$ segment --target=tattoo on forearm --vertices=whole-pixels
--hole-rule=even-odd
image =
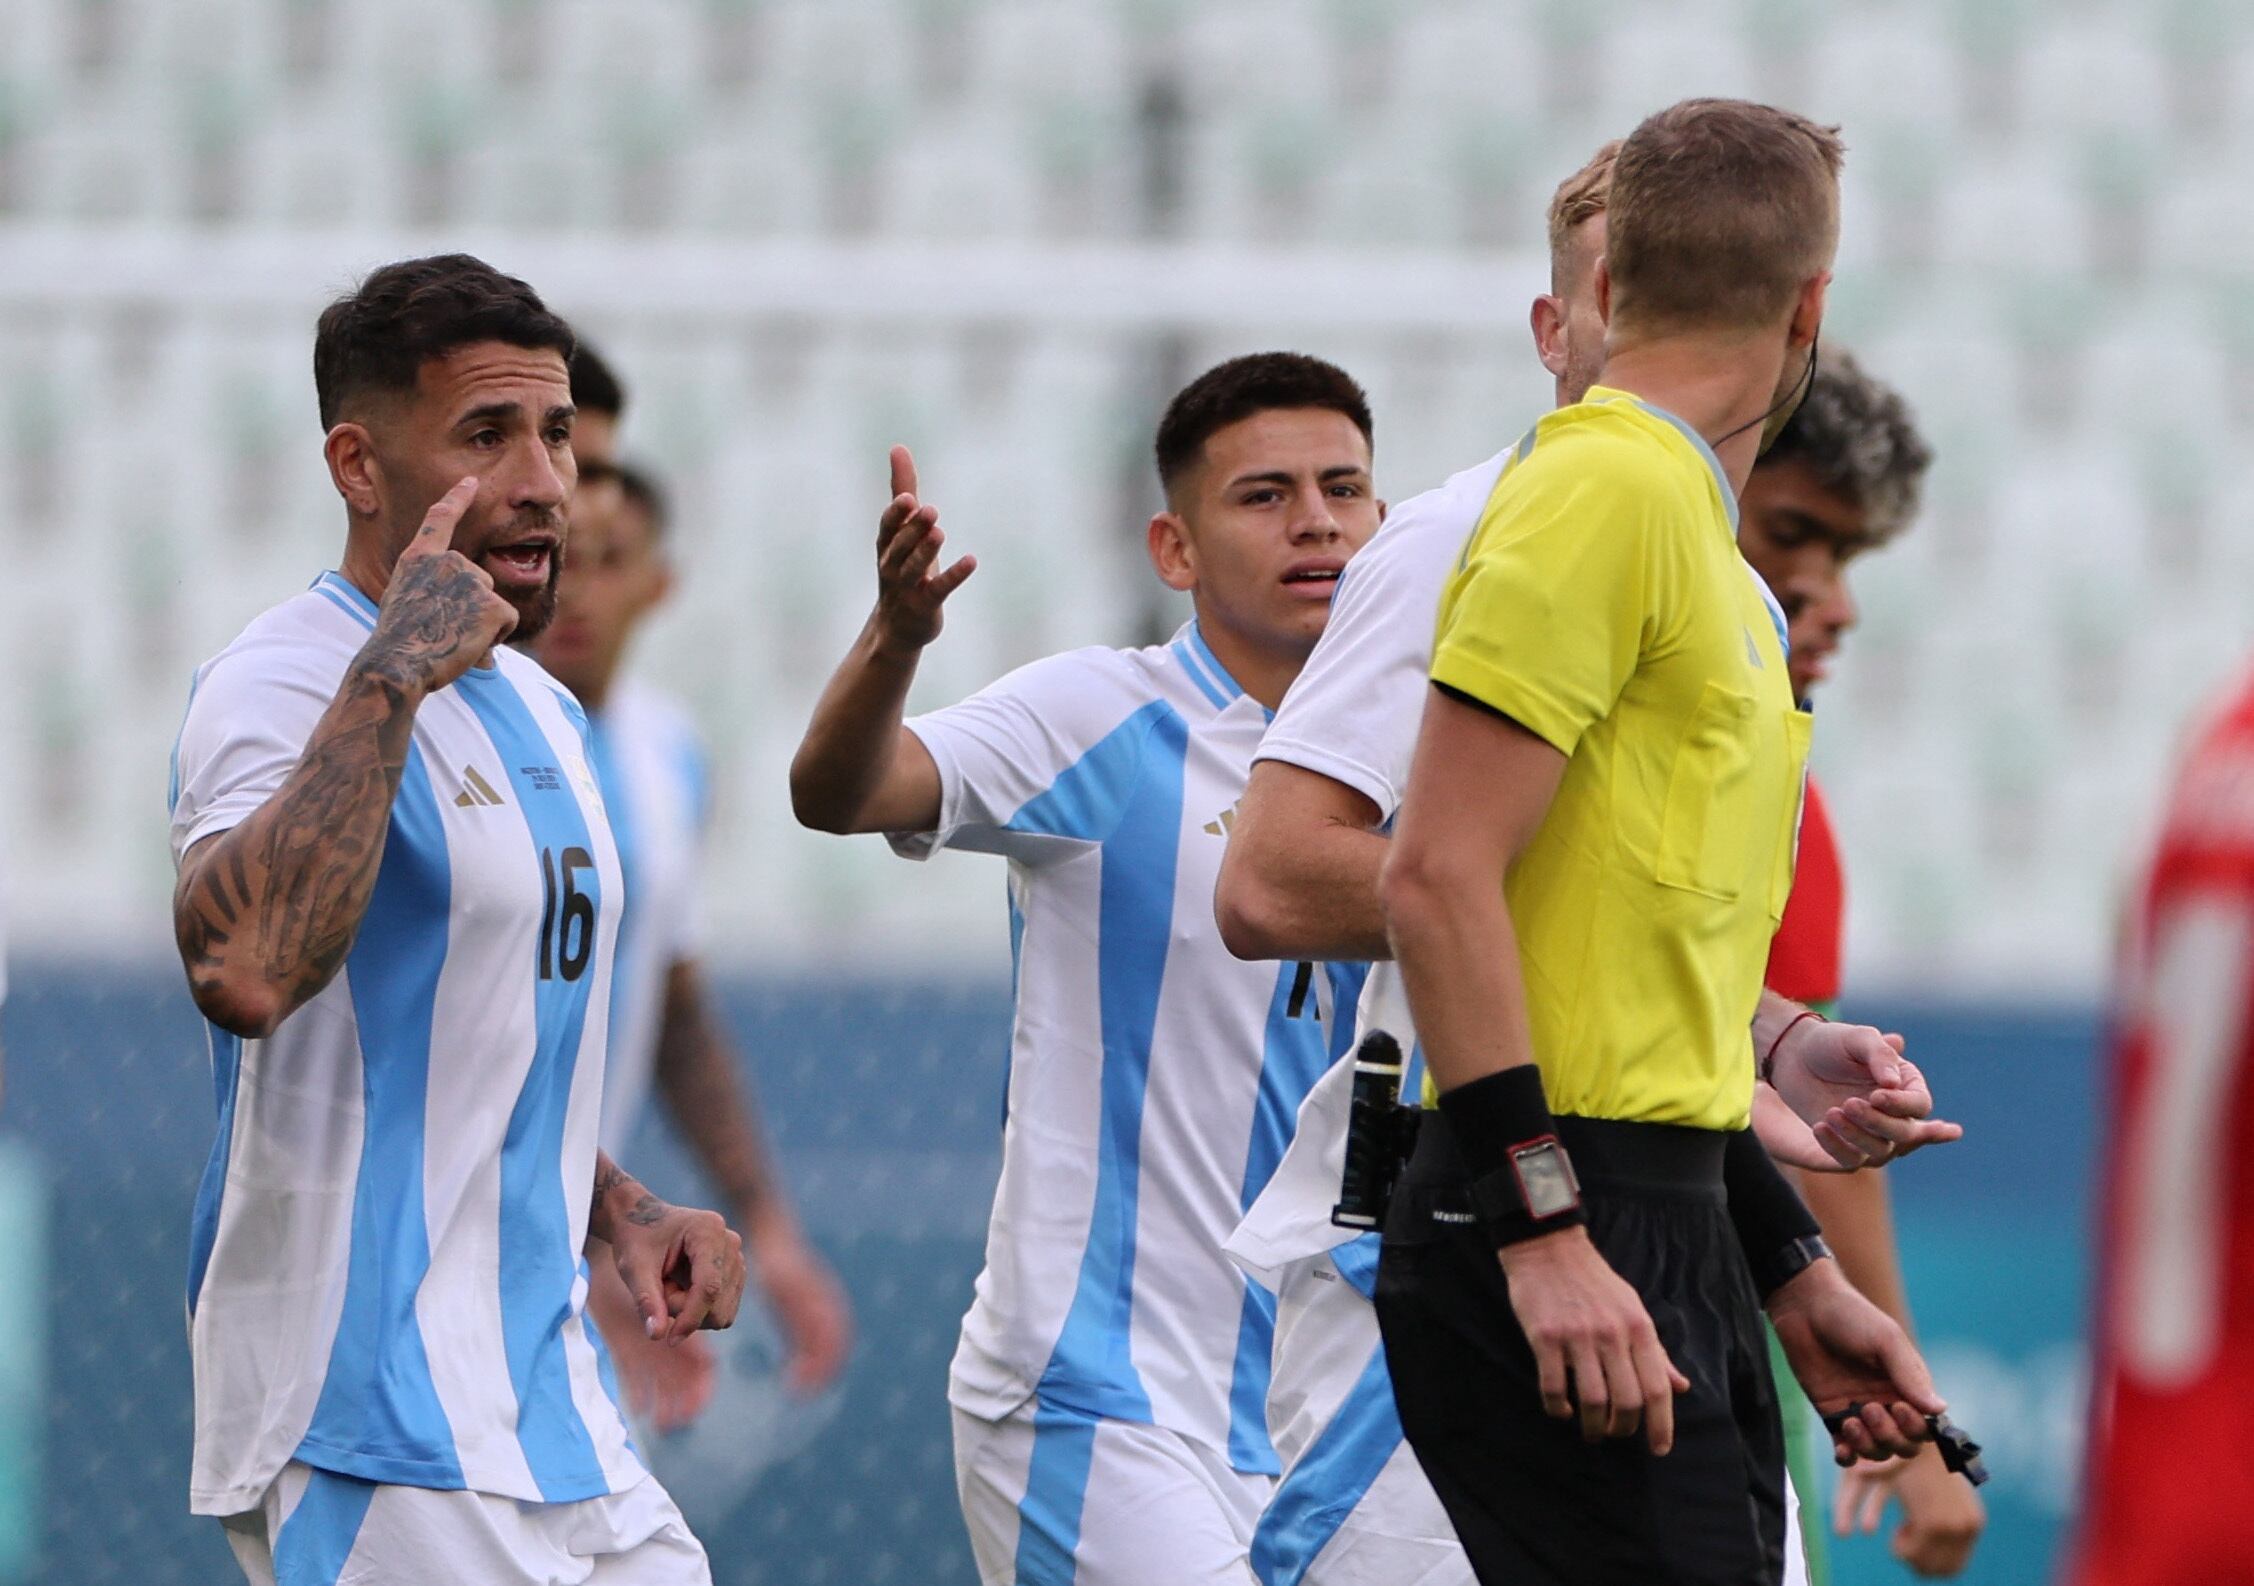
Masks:
[[[175,901],[176,934],[193,989],[200,998],[217,990],[228,968],[249,968],[281,990],[288,1005],[296,1007],[327,984],[348,955],[371,895],[411,734],[413,703],[407,691],[379,677],[373,704],[357,700],[325,716],[292,777],[265,807],[221,839],[207,858],[184,876]]]
[[[610,1192],[628,1176],[606,1157],[599,1157],[594,1181],[591,1208],[591,1223],[599,1225],[603,1222],[603,1206]]]

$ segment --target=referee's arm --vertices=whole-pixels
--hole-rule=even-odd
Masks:
[[[1442,1092],[1534,1060],[1516,938],[1503,890],[1503,875],[1541,826],[1567,765],[1566,754],[1517,722],[1435,686],[1428,697],[1414,762],[1381,881],[1381,902],[1426,1061]],[[1690,1387],[1669,1359],[1642,1301],[1577,1226],[1507,1245],[1499,1254],[1513,1305],[1536,1357],[1545,1409],[1561,1419],[1579,1415],[1584,1437],[1633,1435],[1641,1426],[1654,1453],[1666,1454],[1673,1443],[1673,1395]]]

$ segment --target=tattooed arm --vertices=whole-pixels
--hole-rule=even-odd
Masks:
[[[607,1241],[649,1338],[676,1343],[701,1328],[726,1328],[734,1322],[747,1276],[742,1239],[714,1212],[675,1207],[657,1197],[598,1151],[588,1229],[589,1239]]]
[[[514,625],[514,610],[493,591],[488,575],[448,547],[453,527],[475,495],[475,480],[465,480],[438,502],[398,562],[371,633],[282,787],[237,825],[197,843],[182,856],[174,904],[176,939],[196,1002],[209,1020],[236,1035],[262,1038],[329,983],[349,952],[372,893],[417,709],[422,699],[460,676]]]

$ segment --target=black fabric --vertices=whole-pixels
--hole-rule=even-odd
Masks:
[[[1556,1136],[1556,1125],[1547,1103],[1539,1068],[1529,1063],[1495,1072],[1441,1093],[1437,1101],[1466,1160],[1470,1205],[1496,1247],[1583,1223],[1586,1218],[1578,1204],[1539,1218],[1532,1212],[1513,1155],[1521,1147]]]
[[[1724,1180],[1731,1217],[1759,1296],[1766,1296],[1808,1264],[1802,1242],[1821,1235],[1819,1223],[1750,1128],[1730,1136],[1724,1163]]]
[[[1443,1117],[1429,1115],[1390,1207],[1375,1297],[1402,1425],[1485,1586],[1778,1586],[1784,1571],[1784,1446],[1758,1304],[1724,1199],[1721,1166],[1727,1138],[1714,1131],[1559,1117],[1558,1132],[1574,1155],[1595,1245],[1643,1298],[1670,1357],[1693,1385],[1675,1400],[1676,1444],[1667,1457],[1654,1457],[1641,1437],[1584,1443],[1576,1421],[1554,1420],[1543,1411],[1532,1353],[1517,1322],[1497,1255],[1467,1209],[1465,1172]]]

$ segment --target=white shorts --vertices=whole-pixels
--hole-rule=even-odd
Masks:
[[[1222,1451],[1161,1427],[1088,1416],[1030,1401],[1003,1421],[987,1420],[956,1409],[952,1412],[958,1491],[983,1586],[1254,1586],[1248,1556],[1254,1529],[1275,1478],[1234,1471]]]
[[[259,1508],[223,1520],[230,1544],[251,1586],[393,1586],[407,1582],[474,1582],[486,1586],[711,1586],[707,1557],[660,1483],[648,1477],[620,1494],[548,1505],[471,1492],[373,1483],[292,1462],[272,1484]]]

